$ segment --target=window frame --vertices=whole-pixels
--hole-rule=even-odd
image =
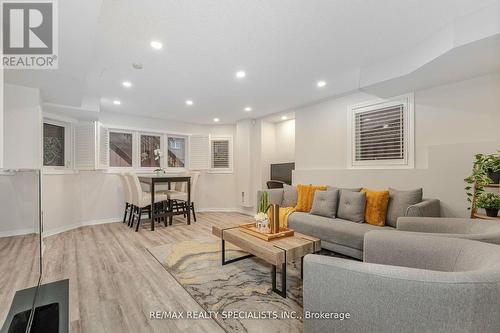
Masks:
[[[113,170],[119,171],[128,170],[133,170],[137,168],[138,158],[134,156],[137,154],[138,147],[137,138],[137,133],[133,131],[123,129],[115,128],[108,128],[109,145],[108,148],[108,169]],[[124,167],[116,166],[111,166],[111,134],[113,133],[132,134],[132,164],[130,167],[122,166]]]
[[[164,157],[165,170],[174,171],[183,171],[188,169],[189,162],[188,159],[189,155],[188,151],[189,147],[189,138],[188,136],[169,134],[165,134],[164,137],[165,144],[164,145],[164,150],[162,150],[165,158]],[[168,140],[170,138],[179,138],[184,139],[184,167],[169,167],[168,164],[168,151],[169,147]]]
[[[47,115],[44,115],[42,119],[42,148],[41,162],[42,168],[45,173],[52,173],[67,172],[73,169],[74,162],[73,135],[73,125],[71,121],[59,119],[55,117]],[[44,165],[44,125],[47,124],[62,127],[64,128],[64,166],[48,166]]]
[[[414,156],[415,152],[414,145],[415,140],[414,123],[414,94],[410,93],[385,99],[378,99],[352,105],[348,107],[348,126],[347,169],[414,169]],[[367,112],[393,106],[400,105],[403,104],[404,122],[404,148],[405,156],[404,160],[377,160],[355,161],[356,151],[356,147],[355,114],[363,112]]]
[[[210,173],[233,173],[233,137],[229,135],[224,135],[220,136],[210,136],[209,139],[209,152],[210,160],[209,158],[210,167],[208,171]],[[212,165],[213,154],[212,151],[212,142],[214,141],[228,141],[228,157],[229,167],[227,168],[213,168]]]
[[[127,171],[131,171],[141,173],[147,173],[152,172],[158,168],[155,167],[141,167],[140,154],[140,141],[142,135],[153,136],[160,136],[160,146],[163,156],[160,162],[160,168],[172,173],[185,171],[189,169],[189,138],[191,134],[178,133],[174,132],[167,132],[151,129],[136,128],[117,125],[110,125],[102,124],[107,129],[110,141],[111,139],[111,133],[123,133],[132,134],[132,167],[113,167],[109,165],[111,161],[109,158],[109,163],[107,168],[107,172],[112,173]],[[168,162],[166,158],[168,151],[168,137],[184,138],[186,146],[185,149],[185,168],[178,168],[168,167]],[[110,148],[108,146],[108,154]]]

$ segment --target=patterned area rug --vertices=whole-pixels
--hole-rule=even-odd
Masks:
[[[152,248],[148,250],[201,306],[205,311],[215,314],[214,319],[228,332],[303,332],[302,313],[302,281],[300,277],[300,263],[288,265],[287,276],[287,298],[283,298],[271,291],[271,265],[257,258],[251,258],[221,266],[221,241],[213,238],[207,238],[180,242]],[[226,260],[247,254],[226,242]],[[277,287],[281,289],[280,282],[280,275],[278,274]],[[266,320],[263,324],[262,318]]]

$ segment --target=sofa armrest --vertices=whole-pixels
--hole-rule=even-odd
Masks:
[[[458,234],[467,233],[470,228],[472,223],[471,219],[461,218],[446,218],[424,217],[399,217],[397,223],[397,230],[404,231],[432,233],[437,233]]]
[[[470,302],[474,302],[474,284],[453,280],[450,273],[364,263],[345,259],[314,255],[307,255],[304,261],[304,332],[442,332],[463,331],[464,326],[469,327],[473,321],[473,314],[470,310]],[[350,319],[343,320],[335,319],[314,319],[313,315],[324,313],[340,313],[349,313]],[[455,283],[445,283],[452,280]]]
[[[276,188],[278,189],[269,189],[259,190],[257,193],[257,199],[256,206],[258,207],[264,191],[268,193],[269,204],[277,204],[281,206],[282,205],[283,197],[283,192],[284,190],[280,188]]]
[[[440,201],[437,199],[423,199],[423,201],[417,204],[408,207],[405,216],[429,217],[441,217],[441,212]]]
[[[474,242],[462,239],[448,238],[422,235],[409,232],[402,232],[394,230],[378,230],[365,233],[364,244],[364,262],[371,263],[406,267],[438,271],[450,272],[454,270],[457,258],[464,247],[474,244]]]

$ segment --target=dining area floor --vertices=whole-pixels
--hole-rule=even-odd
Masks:
[[[197,183],[201,172],[184,172],[177,175],[168,175],[163,173],[139,175],[132,172],[126,172],[117,174],[121,182],[124,199],[123,223],[127,223],[130,228],[135,228],[136,232],[140,230],[141,224],[148,221],[151,231],[154,231],[157,223],[162,223],[165,227],[172,225],[174,216],[183,216],[187,224],[190,225],[193,219],[196,223],[195,202],[195,196],[197,188]],[[144,214],[148,215],[144,219]]]

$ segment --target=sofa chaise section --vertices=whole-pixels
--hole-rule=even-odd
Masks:
[[[356,258],[361,259],[363,254],[363,246],[364,236],[368,231],[386,229],[395,230],[391,227],[379,227],[364,223],[357,223],[337,218],[333,219],[301,212],[295,212],[290,215],[288,222],[289,227],[301,233],[321,239],[322,248]]]
[[[500,246],[462,239],[427,236],[381,230],[368,232],[365,237],[364,262],[317,255],[307,255],[304,260],[304,292],[305,332],[437,332],[500,332]],[[308,319],[313,313],[348,312],[351,317],[347,320],[318,320]]]
[[[399,217],[397,224],[397,230],[401,232],[408,232],[415,235],[421,234],[442,237],[461,238],[480,241],[500,245],[500,223],[495,221],[477,219],[459,218],[444,218],[422,217]]]

